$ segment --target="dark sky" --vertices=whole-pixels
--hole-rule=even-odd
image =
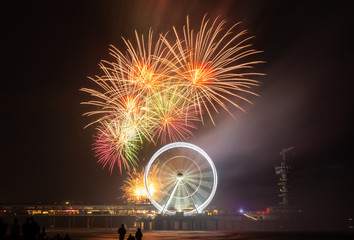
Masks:
[[[135,29],[146,34],[151,26],[156,33],[170,31],[172,26],[181,27],[185,22],[186,15],[190,15],[193,27],[197,28],[205,12],[211,18],[218,16],[228,20],[228,26],[241,21],[241,29],[247,29],[255,48],[265,52],[258,56],[265,64],[257,66],[257,71],[267,74],[257,79],[263,83],[256,91],[261,96],[253,99],[254,105],[244,105],[248,113],[236,111],[237,121],[223,113],[217,116],[216,126],[201,127],[190,141],[205,149],[215,162],[219,175],[219,185],[214,202],[234,211],[241,207],[250,210],[261,209],[277,204],[277,179],[273,169],[280,159],[279,153],[282,147],[296,146],[296,154],[292,161],[294,169],[291,179],[291,203],[315,214],[329,215],[341,218],[353,214],[353,198],[354,168],[353,160],[352,67],[353,20],[350,7],[342,2],[273,1],[153,1],[55,1],[18,3],[8,2],[3,4],[2,37],[2,86],[1,123],[2,129],[0,189],[0,202],[23,202],[65,200],[72,200],[88,202],[116,202],[123,177],[115,170],[112,175],[98,164],[91,149],[93,128],[83,129],[90,120],[81,116],[87,109],[79,103],[90,98],[78,89],[84,87],[94,87],[87,77],[101,74],[97,65],[101,59],[113,60],[108,53],[109,43],[123,50],[121,36],[133,40]],[[142,151],[142,166],[160,146],[149,146]]]

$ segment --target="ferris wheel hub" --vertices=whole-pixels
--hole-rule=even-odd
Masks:
[[[184,178],[183,173],[178,173],[177,176],[177,180],[182,180]]]

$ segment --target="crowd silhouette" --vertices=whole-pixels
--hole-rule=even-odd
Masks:
[[[143,236],[142,232],[140,228],[139,227],[135,235],[136,240],[141,240]]]
[[[8,224],[2,222],[1,218],[0,221],[0,240],[3,240],[6,234],[7,228],[8,228]]]
[[[0,240],[45,240],[49,239],[47,236],[46,229],[43,225],[42,229],[39,224],[35,221],[33,217],[28,217],[22,225],[21,227],[16,217],[13,221],[11,225],[8,224],[3,222],[1,218],[0,220]],[[67,233],[63,239],[58,233],[54,238],[54,239],[59,240],[71,240],[71,239]]]
[[[26,218],[26,221],[22,226],[21,232],[22,231],[23,240],[34,240],[38,239],[38,236],[40,232],[40,227],[38,223],[32,217],[30,218]]]
[[[120,228],[118,230],[119,240],[124,240],[125,234],[126,234],[126,230],[124,226],[124,224],[122,224]]]
[[[17,219],[13,219],[13,221],[10,225],[4,222],[0,218],[0,240],[48,240],[46,229],[43,225],[42,229],[39,224],[35,221],[33,217],[28,217],[22,225],[21,227]],[[127,240],[142,240],[143,234],[140,228],[138,228],[135,234],[130,233]],[[124,224],[119,227],[117,232],[119,236],[119,240],[124,240],[127,233],[127,231]],[[68,232],[63,239],[59,233],[50,239],[59,240],[71,240]]]
[[[13,221],[12,225],[10,227],[10,235],[9,233],[10,240],[15,240],[19,239],[20,233],[20,225],[18,224],[18,220],[15,218]]]
[[[138,228],[136,233],[135,234],[135,238],[134,235],[130,234],[129,235],[127,239],[128,240],[141,240],[143,236],[142,232],[140,228]],[[124,240],[126,233],[127,232],[124,226],[124,224],[122,224],[120,228],[118,230],[119,240]]]

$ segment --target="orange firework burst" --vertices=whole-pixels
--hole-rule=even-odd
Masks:
[[[161,38],[158,38],[157,42],[153,47],[153,34],[150,29],[146,46],[143,35],[140,39],[136,31],[137,50],[130,41],[123,39],[128,49],[125,54],[121,52],[112,45],[109,53],[117,60],[115,62],[101,61],[100,66],[105,75],[101,76],[96,76],[96,78],[89,78],[100,87],[100,90],[84,88],[80,90],[90,94],[95,100],[81,103],[84,104],[95,106],[96,110],[83,114],[88,116],[97,115],[102,116],[88,125],[94,124],[107,119],[118,118],[124,118],[126,105],[128,99],[140,104],[154,92],[159,90],[164,82],[169,80],[171,74],[168,60],[166,60],[166,47],[163,48]],[[141,105],[136,105],[137,108],[141,108]]]
[[[146,188],[144,182],[144,175],[145,171],[144,167],[141,171],[139,171],[135,168],[132,172],[128,172],[128,175],[126,180],[125,180],[121,189],[123,192],[122,198],[129,202],[139,203],[143,203],[148,200],[148,196]],[[157,186],[157,182],[158,180],[157,175],[156,173],[149,183],[150,194],[153,195],[155,194],[154,186]],[[159,171],[155,168],[156,169],[152,169],[153,173]]]
[[[104,167],[108,165],[111,173],[116,162],[121,173],[123,167],[129,170],[133,167],[137,166],[136,157],[137,157],[137,153],[140,148],[139,142],[141,141],[139,133],[139,127],[133,123],[128,121],[125,122],[121,121],[115,121],[113,120],[109,122],[101,122],[101,126],[97,128],[98,132],[94,137],[95,141],[93,150],[94,150],[98,158],[98,162],[101,163]]]
[[[203,121],[202,110],[205,110],[215,125],[210,109],[210,105],[217,113],[218,111],[216,104],[219,105],[232,115],[225,104],[229,103],[242,110],[244,109],[231,98],[236,97],[245,101],[251,102],[244,97],[239,93],[255,94],[249,90],[252,86],[257,86],[258,82],[247,77],[251,75],[261,75],[258,73],[246,71],[253,68],[254,64],[260,63],[262,61],[240,62],[246,57],[260,52],[249,48],[252,46],[246,42],[251,38],[243,38],[247,31],[242,31],[232,37],[232,31],[238,24],[223,32],[224,20],[218,23],[218,19],[211,23],[204,17],[199,30],[196,34],[190,28],[188,16],[187,23],[183,28],[183,39],[181,39],[176,28],[173,28],[176,38],[176,43],[172,45],[164,38],[164,42],[169,48],[177,64],[173,67],[177,77],[190,91],[190,95],[199,107],[200,116]]]
[[[124,54],[113,46],[111,46],[111,55],[116,58],[116,62],[113,63],[105,62],[111,68],[110,71],[119,76],[120,82],[124,84],[134,91],[138,95],[143,95],[144,97],[154,91],[158,90],[161,85],[170,78],[169,70],[170,72],[168,57],[167,48],[163,46],[161,37],[158,38],[156,43],[153,47],[153,33],[151,29],[148,36],[147,43],[145,43],[143,35],[140,39],[136,31],[135,34],[136,36],[137,50],[130,41],[123,38],[123,40],[127,47],[126,53]]]
[[[251,91],[251,87],[258,86],[258,81],[251,79],[252,76],[263,75],[253,71],[253,67],[262,61],[247,61],[246,58],[260,52],[251,48],[249,41],[250,37],[245,37],[247,31],[242,31],[235,34],[232,33],[238,24],[224,30],[225,21],[219,21],[217,17],[212,23],[204,17],[199,30],[195,31],[190,28],[188,16],[187,23],[183,28],[182,34],[173,26],[175,41],[168,41],[165,34],[160,34],[157,39],[153,39],[153,33],[151,29],[146,39],[135,31],[136,42],[133,43],[123,38],[127,50],[123,52],[111,45],[110,54],[115,58],[115,62],[101,61],[100,65],[103,75],[90,78],[97,85],[99,89],[82,88],[81,90],[90,94],[93,99],[82,103],[94,106],[93,110],[83,114],[97,117],[90,124],[98,124],[98,132],[95,137],[94,150],[99,162],[111,170],[117,164],[121,173],[123,167],[129,170],[137,165],[138,152],[145,141],[156,144],[159,140],[163,145],[169,141],[187,141],[193,134],[193,130],[197,128],[197,121],[204,121],[203,114],[207,114],[215,126],[212,114],[224,109],[233,116],[228,106],[232,105],[237,108],[243,110],[238,100],[249,101],[246,94],[257,95]]]
[[[193,135],[192,129],[197,129],[196,123],[201,120],[198,118],[199,114],[195,105],[188,97],[188,91],[183,87],[173,86],[154,94],[149,100],[150,105],[148,103],[150,117],[152,129],[152,134],[155,139],[156,137],[156,142],[160,139],[162,144],[166,144],[167,140],[169,139],[174,142],[177,141],[186,141],[189,137]]]

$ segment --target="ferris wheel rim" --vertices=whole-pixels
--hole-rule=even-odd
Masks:
[[[147,184],[147,179],[150,168],[152,164],[157,158],[159,156],[164,152],[170,149],[179,147],[192,149],[202,155],[207,161],[212,171],[213,175],[213,186],[211,191],[208,197],[202,204],[191,211],[185,213],[185,215],[190,215],[202,212],[206,206],[210,203],[214,196],[216,191],[217,185],[217,174],[215,166],[213,162],[206,152],[202,149],[194,144],[183,142],[176,142],[165,145],[157,151],[154,154],[149,161],[145,169],[144,179],[145,189],[146,187],[148,197],[151,203],[161,212],[164,208],[156,201],[154,199],[151,195],[149,188]],[[163,211],[172,216],[175,212],[170,211],[166,209]]]

